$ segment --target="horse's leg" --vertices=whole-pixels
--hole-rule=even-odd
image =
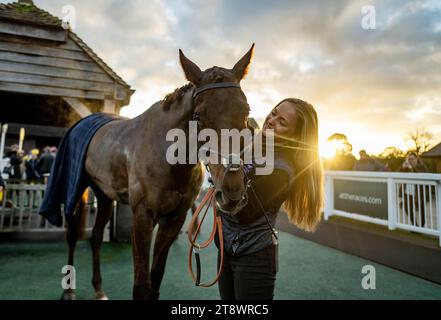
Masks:
[[[102,290],[102,282],[100,266],[100,250],[102,243],[104,230],[112,214],[112,200],[110,199],[101,192],[97,191],[99,192],[95,192],[98,202],[98,209],[95,222],[92,233],[91,244],[92,251],[93,257],[93,274],[92,283],[95,290],[94,300],[107,300],[108,298]]]
[[[199,223],[198,219],[195,219],[195,221],[193,227],[193,236],[195,235],[197,228],[197,227]],[[191,208],[192,216],[194,215],[197,209],[197,207],[195,203],[193,203]]]
[[[132,230],[132,250],[133,254],[134,276],[133,299],[140,300],[145,300],[150,299],[151,291],[151,287],[149,267],[149,258],[152,235],[152,232],[155,224],[153,220],[153,213],[149,210],[145,201],[141,201],[138,205],[132,208],[134,216]]]
[[[77,241],[82,232],[81,228],[83,228],[83,215],[85,214],[84,205],[81,200],[77,209],[73,217],[67,217],[67,229],[66,238],[68,245],[68,265],[73,267],[74,263],[74,253]],[[71,289],[65,289],[61,297],[62,300],[76,300],[75,290],[70,288]]]
[[[159,299],[159,291],[162,279],[164,274],[166,263],[167,258],[170,247],[176,238],[184,223],[186,218],[186,212],[181,212],[172,220],[160,220],[155,242],[153,260],[151,272],[152,299]]]

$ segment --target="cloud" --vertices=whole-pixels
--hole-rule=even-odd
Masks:
[[[439,1],[370,1],[376,10],[377,29],[365,30],[361,28],[362,8],[367,1],[314,1],[216,0],[212,1],[194,0],[184,1],[100,0],[96,1],[76,0],[35,0],[36,4],[61,17],[62,5],[74,5],[77,13],[77,33],[111,66],[137,90],[130,107],[124,111],[134,114],[142,112],[169,91],[186,83],[178,62],[178,48],[182,48],[188,57],[204,69],[216,65],[230,68],[249,48],[252,42],[256,43],[255,56],[249,75],[242,83],[251,105],[253,117],[263,118],[278,101],[286,97],[296,97],[306,100],[316,106],[320,117],[322,141],[331,133],[345,131],[355,148],[365,142],[366,133],[375,131],[380,146],[400,140],[412,127],[425,128],[441,134],[439,123],[439,102],[441,95],[441,29],[440,25],[441,7]]]

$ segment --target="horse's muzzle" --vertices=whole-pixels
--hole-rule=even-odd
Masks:
[[[225,195],[221,190],[217,190],[215,194],[215,197],[216,203],[218,207],[222,212],[230,215],[234,215],[238,213],[241,209],[247,205],[248,201],[248,196],[247,192],[244,193],[240,200],[237,201],[231,200],[227,197]]]

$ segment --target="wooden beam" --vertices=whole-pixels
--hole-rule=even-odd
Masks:
[[[93,82],[84,80],[75,80],[69,79],[44,76],[10,72],[0,71],[0,82],[8,82],[24,84],[37,85],[50,87],[54,87],[78,90],[98,91],[107,94],[113,94],[114,86],[113,84],[109,84],[97,82]]]
[[[65,42],[55,42],[50,40],[31,38],[0,33],[0,41],[5,42],[17,43],[24,44],[29,44],[40,45],[46,47],[57,48],[72,51],[83,52],[83,50],[72,40],[68,37]]]
[[[82,52],[59,49],[56,47],[51,48],[33,44],[23,44],[10,42],[6,42],[0,41],[0,51],[14,52],[19,53],[23,53],[33,55],[45,56],[52,57],[69,59],[83,61],[92,62],[92,60],[89,56]]]
[[[103,112],[106,113],[110,113],[114,114],[116,111],[116,104],[115,100],[111,100],[108,99],[104,100]]]
[[[67,35],[67,31],[61,28],[49,28],[40,26],[32,25],[28,25],[20,23],[10,22],[4,20],[0,22],[0,33],[16,35],[34,38],[50,40],[61,42],[65,42]]]
[[[25,54],[9,52],[0,51],[0,60],[16,62],[28,64],[32,64],[48,66],[59,67],[71,69],[87,71],[94,72],[102,72],[101,68],[97,66],[95,62],[91,62],[79,61],[69,59],[49,57],[35,56]]]
[[[109,84],[113,84],[114,82],[108,75],[102,72],[101,73],[85,71],[46,66],[19,63],[17,62],[11,62],[0,60],[0,70],[4,71],[20,73],[52,77],[57,78],[61,78],[81,80],[89,81],[94,82],[100,82]]]
[[[117,100],[121,100],[123,101],[127,99],[130,95],[130,90],[122,85],[117,83],[116,85],[115,83],[115,93],[114,98]]]
[[[8,134],[12,134],[19,135],[21,128],[25,128],[27,137],[57,137],[61,138],[67,132],[67,128],[51,126],[34,125],[26,124],[12,123],[8,123]]]
[[[87,108],[87,106],[82,103],[79,99],[73,98],[64,97],[63,100],[79,115],[83,118],[91,114],[93,113]]]
[[[22,84],[18,83],[14,83],[0,82],[0,91],[13,92],[29,94],[45,95],[63,97],[68,97],[99,100],[104,100],[104,93],[96,91],[78,90],[69,89],[63,88],[59,88],[43,86]]]

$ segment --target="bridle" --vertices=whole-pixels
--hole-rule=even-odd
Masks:
[[[190,244],[188,259],[188,265],[191,276],[196,286],[207,287],[213,286],[219,279],[222,273],[224,257],[224,249],[222,225],[222,220],[216,208],[219,192],[216,192],[211,176],[208,180],[211,184],[201,202],[192,217],[188,230],[188,237]],[[205,248],[213,242],[217,231],[218,232],[220,255],[220,261],[218,273],[215,278],[211,283],[206,284],[200,282],[201,274],[201,265],[200,261],[199,250]],[[270,229],[274,237],[273,241],[278,242],[278,237],[275,231],[272,227],[264,208],[251,184],[251,180],[247,172],[244,168],[244,164],[241,158],[249,146],[240,151],[239,155],[234,154],[224,155],[217,152],[219,156],[228,161],[223,162],[225,169],[221,182],[221,186],[227,173],[240,170],[244,172],[246,189],[244,194],[247,197],[249,187],[254,195]],[[197,243],[196,240],[203,222],[210,206],[212,207],[214,219],[213,227],[209,239],[202,244]],[[240,88],[240,84],[229,82],[224,82],[205,85],[195,90],[193,94],[193,99],[203,92],[214,89],[223,88]],[[193,227],[198,219],[198,217],[204,207],[206,208],[201,220],[198,224],[194,236],[193,233]],[[197,271],[196,276],[193,271],[192,256],[194,252],[196,261]],[[233,164],[232,158],[237,156],[240,164]],[[194,111],[193,116],[193,120],[197,119],[198,115]],[[208,164],[205,164],[208,172],[209,170]],[[245,198],[245,205],[249,199]]]
[[[213,83],[205,85],[195,89],[193,93],[193,99],[194,99],[199,95],[204,92],[210,90],[224,88],[236,88],[241,89],[240,84],[233,82],[221,82],[219,83]]]
[[[226,175],[231,172],[236,172],[243,169],[243,162],[241,158],[244,153],[246,149],[242,149],[239,155],[234,153],[224,155],[216,151],[210,150],[208,152],[215,153],[222,158],[221,162],[225,169],[219,185],[223,185]],[[195,89],[192,96],[193,98],[193,112],[192,121],[199,121],[199,116],[195,109],[195,98],[204,92],[211,90],[229,88],[234,88],[241,89],[240,84],[233,82],[220,82],[218,83],[211,83],[200,87]],[[247,190],[245,190],[244,195],[245,198],[240,200],[242,208],[247,202]],[[221,195],[220,191],[217,191],[214,196],[216,201],[219,202]],[[249,184],[249,180],[247,177],[245,183],[247,189]],[[209,174],[210,172],[209,168],[206,163],[205,166]],[[237,210],[230,212],[225,213],[233,214],[237,212]],[[238,205],[236,209],[240,207]]]
[[[211,185],[194,214],[190,223],[188,231],[188,237],[190,244],[188,259],[188,265],[191,276],[196,286],[207,287],[211,287],[217,282],[221,275],[222,271],[224,255],[224,250],[222,224],[221,217],[217,209],[218,200],[221,195],[220,191],[216,191],[213,183],[212,176],[209,179]],[[218,232],[220,251],[220,266],[216,277],[210,284],[201,283],[201,267],[199,253],[200,249],[205,248],[213,242],[217,231]],[[246,149],[243,149],[240,155],[233,154],[223,155],[218,152],[216,152],[222,158],[222,163],[225,169],[221,181],[222,186],[227,173],[244,170],[243,162],[241,158]],[[202,244],[198,244],[196,240],[203,222],[210,206],[212,207],[214,217],[214,221],[212,231],[208,240]],[[221,82],[204,85],[198,88],[193,93],[193,105],[196,97],[205,91],[225,88],[235,88],[242,89],[238,83],[230,82]],[[250,185],[250,179],[245,175],[246,179],[244,197],[240,203],[242,207],[246,205],[247,201],[247,190]],[[193,227],[199,215],[204,207],[206,208],[202,217],[198,225],[194,235],[193,234]],[[192,258],[192,253],[195,254],[197,269],[196,276],[193,271]],[[197,120],[199,124],[199,116],[194,110],[192,120]],[[210,170],[207,163],[204,163],[209,174]],[[216,151],[210,150],[211,153]],[[233,162],[240,162],[238,164]]]

